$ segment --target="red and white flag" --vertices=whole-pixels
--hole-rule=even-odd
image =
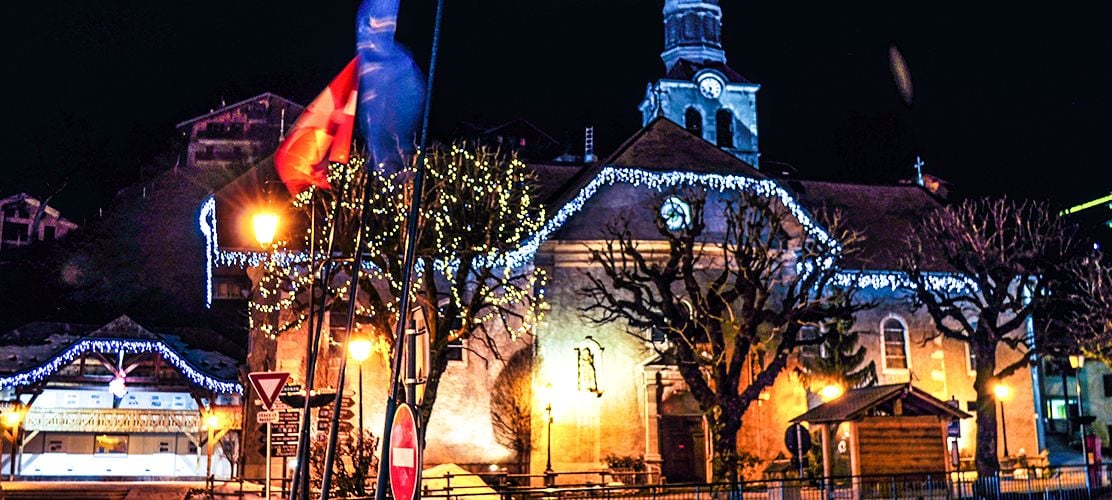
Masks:
[[[277,173],[293,196],[313,185],[323,189],[331,189],[327,179],[327,169],[329,162],[345,163],[349,161],[357,99],[356,59],[353,59],[300,116],[283,142],[279,145],[274,158]]]

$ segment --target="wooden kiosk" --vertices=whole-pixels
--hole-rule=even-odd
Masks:
[[[911,482],[920,480],[945,484],[945,474],[952,469],[947,448],[947,426],[955,419],[969,418],[968,414],[909,384],[893,384],[849,390],[838,399],[820,405],[793,419],[792,423],[806,423],[821,432],[825,476],[829,477],[832,431],[845,421],[849,427],[849,448],[851,475],[857,478],[853,482],[855,497],[867,496],[872,485],[882,479],[873,480],[868,476],[885,476],[884,482],[889,483],[892,476],[903,476]],[[827,481],[828,488],[833,488],[833,481]]]

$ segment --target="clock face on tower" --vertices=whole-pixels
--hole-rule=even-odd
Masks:
[[[672,231],[678,231],[687,227],[691,222],[691,213],[689,205],[677,196],[669,196],[662,204],[660,208],[660,214],[667,228]]]
[[[717,77],[710,75],[706,75],[700,79],[698,83],[700,93],[705,97],[709,99],[717,99],[721,93],[723,85],[721,81]]]

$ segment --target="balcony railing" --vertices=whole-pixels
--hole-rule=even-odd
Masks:
[[[62,432],[147,433],[196,433],[203,430],[201,415],[197,410],[134,410],[112,409],[43,409],[33,408],[27,413],[24,423],[24,428],[29,431]],[[228,407],[220,407],[221,420],[236,429],[240,427],[240,413],[238,408]]]

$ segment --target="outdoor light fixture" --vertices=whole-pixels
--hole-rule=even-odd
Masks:
[[[370,357],[372,349],[372,344],[369,339],[363,338],[362,337],[353,339],[349,342],[348,348],[351,358],[361,363]]]
[[[261,212],[253,216],[252,221],[256,240],[261,247],[265,248],[270,246],[274,241],[279,221],[279,216],[275,214],[267,212]]]
[[[846,392],[842,385],[834,383],[836,384],[829,384],[823,387],[819,391],[819,395],[823,402],[828,402],[839,398]]]
[[[205,419],[205,423],[208,429],[219,429],[221,421],[218,415],[214,413],[209,413]]]
[[[122,398],[127,393],[127,389],[125,381],[125,378],[121,376],[117,376],[108,384],[109,392],[117,398]]]
[[[1088,445],[1086,437],[1087,433],[1086,428],[1087,423],[1085,416],[1084,405],[1082,396],[1081,377],[1081,371],[1084,366],[1085,359],[1083,355],[1075,354],[1068,357],[1070,366],[1076,371],[1075,379],[1078,401],[1078,416],[1076,420],[1079,430],[1081,441],[1081,449],[1086,472],[1085,476],[1086,486],[1089,486],[1090,477],[1089,468],[1090,466]]]
[[[996,397],[1000,405],[1000,417],[1002,429],[1003,451],[1005,457],[1009,456],[1008,444],[1007,439],[1006,421],[1004,405],[1004,401],[1010,398],[1011,394],[1011,390],[1009,386],[1002,384],[995,385],[994,392]]]
[[[14,429],[18,427],[21,422],[23,417],[23,413],[20,408],[13,406],[3,413],[3,421],[5,426]]]

